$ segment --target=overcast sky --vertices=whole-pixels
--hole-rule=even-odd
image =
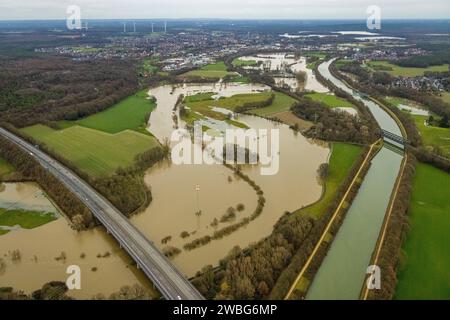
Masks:
[[[83,19],[89,19],[102,18],[107,19],[134,18],[138,19],[165,18],[233,18],[240,19],[244,18],[267,19],[311,19],[315,18],[332,19],[367,19],[366,8],[371,5],[378,5],[382,10],[382,18],[450,18],[450,0],[0,0],[0,20],[31,19],[65,19],[67,6],[71,4],[78,5],[81,9]]]

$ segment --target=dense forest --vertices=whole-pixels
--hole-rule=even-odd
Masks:
[[[450,56],[448,51],[441,52],[437,52],[433,54],[420,56],[414,56],[396,61],[392,62],[398,65],[404,67],[418,67],[425,68],[431,66],[445,64],[450,63]]]
[[[11,123],[18,127],[26,126],[50,120],[74,120],[101,111],[135,92],[138,87],[138,79],[132,63],[120,60],[100,61],[75,61],[69,58],[60,56],[40,56],[36,57],[5,59],[0,59],[0,120]]]
[[[370,126],[367,122],[345,112],[336,112],[320,103],[307,98],[301,98],[291,109],[294,114],[300,118],[314,123],[314,125],[304,133],[308,137],[329,141],[351,142],[365,144],[370,143],[376,140],[378,131],[370,130]]]

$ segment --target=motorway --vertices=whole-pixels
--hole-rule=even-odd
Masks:
[[[173,300],[200,300],[204,299],[203,297],[181,272],[177,270],[173,264],[158,250],[154,244],[150,241],[119,212],[113,205],[73,172],[34,146],[3,128],[0,128],[0,134],[26,151],[29,155],[33,157],[47,170],[57,178],[75,195],[88,207],[97,219],[104,225],[108,232],[112,235],[134,260],[139,268],[143,271],[159,290],[166,299]]]

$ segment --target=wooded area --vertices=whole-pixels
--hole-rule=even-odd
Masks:
[[[0,121],[8,122],[20,127],[56,120],[75,120],[96,113],[109,107],[120,100],[134,93],[138,87],[138,79],[132,63],[120,60],[96,61],[76,61],[66,57],[56,56],[43,56],[34,58],[0,59]]]

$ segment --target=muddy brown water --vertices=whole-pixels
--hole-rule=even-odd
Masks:
[[[81,270],[81,290],[70,290],[68,295],[81,299],[88,299],[97,294],[108,295],[119,290],[122,286],[127,285],[140,284],[153,293],[152,285],[141,272],[133,266],[133,262],[117,244],[114,239],[105,232],[104,228],[100,227],[88,231],[78,232],[71,229],[62,214],[58,219],[47,224],[31,230],[21,229],[14,230],[0,237],[0,257],[6,266],[0,271],[0,287],[6,287],[10,286],[28,293],[38,289],[44,284],[50,281],[66,281],[68,274],[66,274],[67,267],[71,265],[78,265]],[[41,211],[57,212],[57,210],[47,198],[37,185],[33,183],[8,183],[0,190],[0,208],[18,208]],[[19,261],[12,261],[10,252],[14,250],[19,250],[21,257]],[[67,259],[58,261],[54,258],[60,257],[63,251]],[[109,257],[97,258],[98,253],[102,255],[107,252],[111,253]],[[97,268],[95,272],[90,269]],[[84,254],[84,258],[79,257]]]
[[[82,290],[69,292],[75,298],[90,298],[96,294],[101,293],[107,296],[124,285],[140,284],[152,291],[152,285],[139,270],[135,268],[129,258],[113,239],[100,227],[86,232],[75,232],[69,226],[65,218],[61,217],[57,220],[32,230],[16,230],[0,237],[0,254],[7,265],[0,275],[0,286],[11,286],[29,293],[49,281],[67,279],[66,268],[72,264],[80,265],[82,272]],[[245,210],[237,214],[239,219],[250,215],[256,206],[257,198],[254,190],[245,182],[234,176],[230,170],[221,165],[175,165],[165,161],[148,170],[144,181],[151,187],[153,198],[151,205],[142,213],[133,217],[131,221],[150,239],[162,249],[161,239],[168,236],[173,238],[167,245],[182,248],[183,244],[203,235],[211,234],[215,229],[209,225],[214,218],[220,219],[227,209],[240,203],[244,204]],[[278,174],[271,176],[261,176],[258,166],[246,168],[245,172],[263,189],[266,203],[263,213],[253,222],[228,236],[192,251],[184,251],[172,261],[189,277],[208,263],[214,265],[236,245],[244,247],[269,235],[276,221],[288,210],[294,210],[319,199],[322,188],[317,182],[316,171],[320,164],[327,161],[329,150],[326,145],[319,145],[292,131],[286,126],[252,116],[241,116],[238,120],[254,128],[280,128],[280,168]],[[179,94],[194,94],[200,92],[215,92],[220,96],[231,96],[235,94],[258,92],[268,88],[260,85],[217,84],[187,85],[174,88],[169,85],[149,90],[157,99],[157,107],[151,114],[148,129],[161,141],[170,136],[174,128],[172,113]],[[36,207],[35,199],[21,197],[20,193],[5,194],[3,190],[3,198],[0,202],[21,202],[30,209]],[[20,262],[11,261],[8,251],[19,249],[22,257]],[[194,234],[185,240],[179,236],[183,230]],[[64,251],[67,257],[65,262],[54,260]],[[110,252],[111,256],[107,258],[97,258],[97,254]],[[200,217],[195,214],[199,206],[202,212]],[[195,191],[196,185],[200,185],[200,191]],[[221,223],[219,228],[229,224]],[[79,258],[83,252],[86,258]],[[97,271],[91,271],[96,266]]]
[[[160,240],[171,235],[172,239],[167,245],[182,248],[184,244],[205,235],[212,235],[215,229],[210,226],[215,217],[219,220],[229,207],[241,203],[245,205],[245,211],[238,213],[238,219],[251,215],[257,204],[257,197],[254,190],[246,183],[236,178],[230,170],[221,165],[171,165],[166,162],[148,170],[144,180],[151,188],[154,198],[146,212],[132,218],[132,222],[161,248],[165,247]],[[276,221],[287,211],[292,211],[319,199],[322,188],[317,182],[316,172],[319,165],[327,161],[329,150],[327,146],[317,144],[294,132],[284,125],[253,116],[241,115],[237,120],[255,129],[280,129],[280,167],[277,174],[270,176],[261,176],[259,166],[247,167],[244,171],[263,189],[266,203],[263,213],[254,221],[245,227],[219,240],[214,240],[208,245],[189,251],[184,251],[172,260],[187,276],[192,276],[206,264],[216,265],[236,244],[243,248],[269,235]],[[180,94],[189,95],[201,92],[218,92],[218,96],[230,96],[237,93],[252,93],[266,88],[258,85],[215,85],[192,85],[176,88],[171,95],[172,87],[168,86],[150,90],[150,94],[157,98],[158,106],[151,116],[149,130],[161,141],[169,137],[173,130],[174,124],[172,118],[173,107]],[[194,234],[185,240],[180,237],[182,230]],[[199,205],[202,212],[200,217],[195,215]],[[200,186],[198,203],[197,198],[196,185]],[[220,223],[218,228],[226,227],[230,223]],[[230,175],[233,181],[227,180]]]

